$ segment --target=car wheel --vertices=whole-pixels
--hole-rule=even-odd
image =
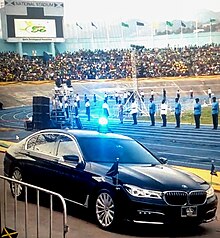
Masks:
[[[24,187],[21,185],[17,183],[13,182],[11,182],[10,185],[11,192],[13,196],[13,197],[17,197],[17,199],[22,199],[24,196]],[[13,170],[12,175],[11,173],[11,178],[16,180],[21,181],[23,180],[23,178],[20,168],[16,167]]]
[[[117,218],[117,214],[116,205],[112,195],[111,194],[108,190],[102,190],[104,191],[100,191],[96,199],[95,204],[95,211],[96,219],[99,225],[102,229],[109,230],[113,228],[115,226]]]

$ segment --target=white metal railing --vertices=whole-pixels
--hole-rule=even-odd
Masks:
[[[20,186],[19,185],[23,187],[25,192],[24,204],[24,238],[28,238],[28,220],[28,188],[32,188],[31,189],[36,191],[36,206],[37,212],[36,210],[37,215],[36,224],[36,236],[37,238],[41,237],[40,234],[41,223],[40,222],[40,192],[43,192],[45,194],[49,194],[50,198],[49,213],[49,238],[53,237],[52,230],[53,232],[53,198],[56,197],[61,201],[62,205],[62,211],[63,215],[62,222],[62,237],[65,238],[68,231],[67,218],[67,212],[66,203],[63,197],[59,194],[49,190],[23,182],[13,179],[0,175],[0,180],[3,180],[3,187],[0,189],[4,191],[0,193],[0,230],[1,232],[3,227],[7,227],[8,223],[8,216],[7,211],[8,205],[7,186],[6,184],[7,182],[16,184],[17,186],[14,187]],[[13,219],[13,225],[12,229],[17,230],[18,220],[18,205],[17,196],[14,196]]]

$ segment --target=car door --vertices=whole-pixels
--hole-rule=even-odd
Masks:
[[[90,188],[88,181],[91,181],[91,176],[84,170],[84,166],[83,159],[81,154],[80,149],[75,139],[69,135],[62,133],[49,132],[45,132],[34,136],[27,141],[26,148],[26,152],[25,152],[29,159],[25,166],[26,166],[27,176],[31,179],[32,183],[39,186],[50,190],[59,193],[66,198],[80,204],[85,204],[88,193],[88,191]],[[77,160],[73,158],[79,158]]]
[[[26,156],[26,160],[24,164],[24,168],[26,175],[27,181],[30,181],[31,183],[47,189],[51,189],[54,182],[56,184],[55,180],[51,181],[51,175],[52,171],[51,168],[51,164],[57,164],[57,159],[54,155],[56,140],[57,135],[56,135],[52,133],[38,133],[29,138],[26,143],[24,153]]]
[[[90,187],[91,175],[85,171],[85,164],[83,160],[81,152],[77,142],[75,138],[65,135],[60,135],[57,142],[57,149],[56,153],[58,166],[60,168],[55,171],[56,175],[62,185],[60,192],[65,198],[80,204],[84,205],[86,202]]]

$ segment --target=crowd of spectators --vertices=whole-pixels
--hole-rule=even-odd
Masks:
[[[214,75],[220,74],[220,45],[214,44],[209,45],[199,46],[177,47],[158,48],[150,49],[142,48],[137,50],[131,49],[122,49],[100,50],[90,51],[92,50],[82,50],[71,52],[60,53],[53,58],[46,61],[41,57],[20,57],[16,52],[4,52],[0,53],[0,81],[57,80],[57,78],[63,80],[68,79],[73,80],[96,79],[109,79],[132,78],[132,72],[135,64],[137,71],[137,77],[170,77],[191,76]],[[135,55],[135,57],[131,57],[131,54]]]

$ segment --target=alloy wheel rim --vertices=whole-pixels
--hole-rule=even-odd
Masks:
[[[107,193],[101,193],[98,197],[96,203],[96,214],[98,221],[103,227],[107,227],[111,225],[114,219],[115,209],[114,202],[111,196]]]
[[[11,184],[12,190],[14,195],[17,196],[21,195],[22,191],[22,186],[19,184],[12,182]],[[15,170],[13,173],[12,178],[13,179],[20,181],[22,181],[22,176],[19,170]]]

